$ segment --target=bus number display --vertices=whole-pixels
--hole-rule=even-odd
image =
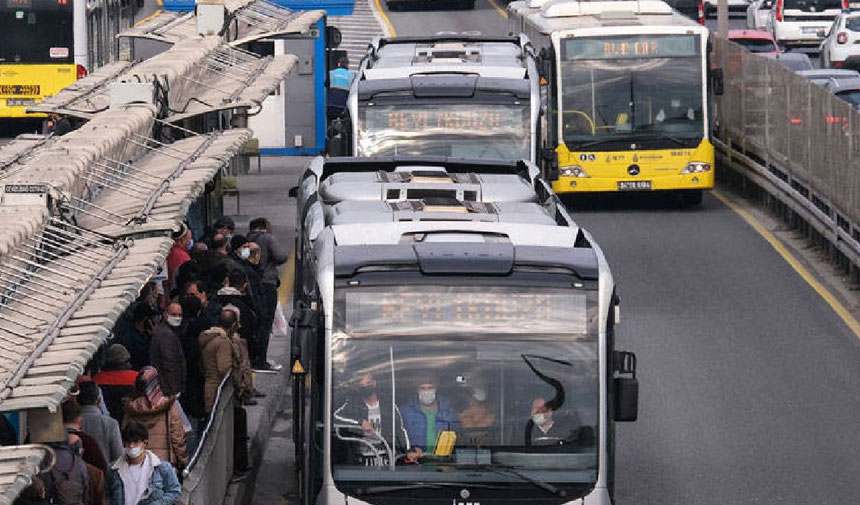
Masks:
[[[501,112],[493,111],[480,111],[409,110],[405,111],[388,111],[387,116],[388,128],[398,131],[423,131],[429,129],[463,129],[477,131],[497,130],[503,125]]]
[[[629,36],[607,37],[569,38],[564,41],[564,60],[570,60],[656,58],[697,56],[699,52],[698,38],[694,35],[631,35]]]
[[[18,8],[32,8],[32,0],[6,0],[6,6],[11,9]]]
[[[494,332],[505,333],[585,333],[586,305],[585,296],[577,293],[566,293],[462,291],[415,291],[386,293],[372,292],[346,293],[346,326],[348,332],[381,334],[392,333],[415,333],[434,332],[467,328],[480,333]]]

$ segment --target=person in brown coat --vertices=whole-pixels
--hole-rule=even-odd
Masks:
[[[185,440],[185,429],[179,408],[174,395],[164,395],[161,389],[158,372],[154,367],[146,366],[139,373],[135,385],[138,396],[123,403],[124,414],[123,427],[133,420],[142,423],[149,430],[149,444],[147,448],[160,458],[169,462],[179,469],[184,468],[189,461]]]
[[[204,380],[204,403],[207,414],[212,411],[218,388],[225,375],[230,371],[233,365],[232,344],[225,330],[217,325],[199,334],[199,342]]]

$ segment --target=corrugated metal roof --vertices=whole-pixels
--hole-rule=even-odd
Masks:
[[[0,505],[12,505],[23,489],[30,485],[33,477],[46,467],[44,460],[48,459],[48,464],[53,466],[53,451],[45,445],[23,445],[17,446],[0,447]]]
[[[0,303],[0,347],[14,337],[18,340],[14,353],[10,351],[0,353],[0,382],[5,388],[0,395],[0,411],[13,411],[32,408],[47,408],[54,412],[68,394],[69,389],[96,351],[106,340],[119,316],[137,297],[140,289],[166,258],[173,241],[166,236],[109,243],[100,247],[94,244],[84,245],[74,241],[67,245],[75,247],[65,257],[56,259],[54,263],[66,274],[71,268],[78,269],[72,276],[80,276],[77,282],[58,274],[36,269],[44,277],[39,281],[45,284],[57,283],[59,291],[45,291],[27,296],[25,303],[32,303],[37,297],[42,301],[38,319],[27,319],[23,322],[35,322],[42,331],[25,336],[16,336],[6,330],[13,324],[3,319],[4,313],[11,308]],[[78,301],[73,299],[89,283],[95,283]],[[43,332],[52,323],[61,323],[54,334]],[[21,377],[15,382],[9,381],[13,370],[21,370]],[[31,362],[22,370],[21,363],[29,357]],[[2,273],[5,262],[0,262],[0,279],[4,279]],[[43,343],[43,350],[36,349],[36,343]],[[68,311],[64,322],[58,318]],[[21,324],[13,330],[26,329]],[[76,301],[72,311],[67,310]]]
[[[147,231],[171,229],[184,218],[190,205],[204,190],[207,183],[212,180],[219,171],[226,166],[253,133],[248,129],[234,129],[185,139],[160,148],[151,150],[130,164],[103,163],[93,168],[102,182],[98,192],[92,198],[68,202],[67,209],[78,211],[77,221],[79,225],[106,235],[117,236]]]
[[[273,36],[294,33],[305,33],[326,14],[323,10],[296,12],[262,0],[247,2],[239,8],[228,6],[228,14],[237,20],[236,28],[231,30],[231,36],[234,40],[231,45],[237,46],[251,41]],[[150,20],[125,31],[120,34],[121,37],[144,38],[171,44],[184,40],[198,38],[196,17],[193,12],[182,14],[171,12],[163,12]]]

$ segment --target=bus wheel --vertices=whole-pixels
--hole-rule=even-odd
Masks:
[[[678,199],[681,206],[685,208],[694,207],[700,205],[702,201],[703,195],[703,190],[682,190],[678,192]]]

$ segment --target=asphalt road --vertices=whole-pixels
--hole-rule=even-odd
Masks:
[[[619,286],[622,300],[622,323],[619,329],[619,346],[637,352],[640,371],[640,421],[618,426],[617,477],[619,503],[642,504],[856,504],[860,491],[859,431],[860,409],[860,341],[796,272],[735,213],[710,194],[699,209],[685,210],[649,198],[622,205],[623,201],[602,199],[573,202],[576,219],[591,231],[608,257]],[[425,9],[389,14],[399,36],[455,31],[505,32],[505,20],[492,8],[482,4],[473,12]]]

